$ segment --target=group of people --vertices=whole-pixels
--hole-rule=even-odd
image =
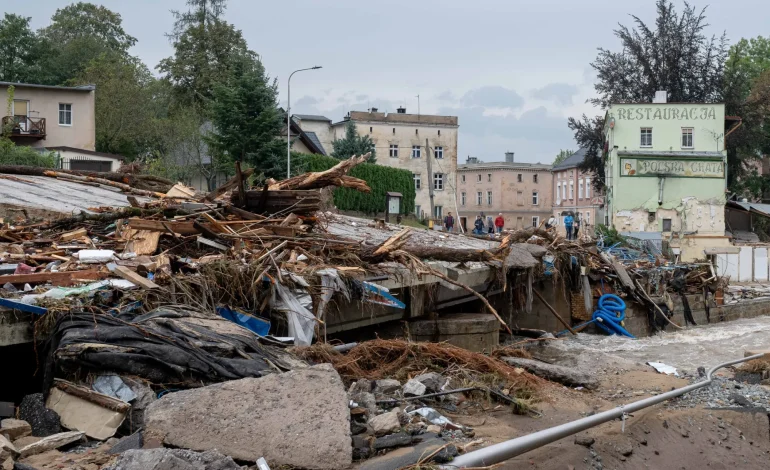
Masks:
[[[564,217],[564,223],[567,240],[577,240],[582,221],[580,215],[573,216],[571,212]],[[555,227],[558,223],[557,219],[553,214],[545,224],[546,230],[549,230]]]
[[[491,216],[486,216],[486,221],[483,213],[476,216],[473,233],[479,235],[486,233],[490,234],[490,236],[494,236],[495,233],[501,233],[505,225],[505,221],[502,213],[499,213],[497,217],[493,220]]]

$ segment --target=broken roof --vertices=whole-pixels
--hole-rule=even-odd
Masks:
[[[84,212],[94,212],[88,209],[102,206],[125,207],[130,205],[125,194],[116,189],[112,189],[102,186],[93,186],[42,176],[20,176],[6,177],[0,174],[0,206],[12,206],[21,208],[38,209],[66,214]]]

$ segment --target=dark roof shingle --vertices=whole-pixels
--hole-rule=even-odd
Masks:
[[[574,168],[578,167],[585,159],[587,151],[587,148],[582,147],[572,154],[563,161],[556,165],[552,166],[552,171]]]

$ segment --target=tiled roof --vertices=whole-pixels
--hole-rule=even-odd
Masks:
[[[553,166],[552,170],[560,170],[574,168],[578,167],[584,160],[586,155],[586,148],[582,147],[577,151],[572,154],[563,161],[558,164]]]
[[[326,151],[320,141],[315,132],[305,131],[304,130],[305,135],[316,145],[323,155],[327,155]]]

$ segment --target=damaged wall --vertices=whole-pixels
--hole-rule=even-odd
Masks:
[[[613,226],[620,232],[695,232],[705,234],[724,234],[725,224],[724,199],[714,198],[703,200],[690,196],[675,200],[668,200],[659,206],[655,195],[652,200],[648,200],[632,209],[619,210],[614,213]],[[666,219],[671,221],[670,229],[663,224]]]

